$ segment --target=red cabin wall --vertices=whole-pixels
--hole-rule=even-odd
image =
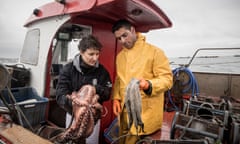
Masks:
[[[102,50],[100,54],[100,63],[103,64],[108,71],[110,73],[112,82],[114,83],[115,75],[115,62],[116,56],[119,51],[119,48],[117,48],[116,40],[111,30],[112,25],[108,23],[96,21],[92,22],[94,21],[83,19],[76,19],[78,20],[71,23],[78,23],[92,26],[92,31],[94,36],[96,36],[103,46]],[[115,117],[112,110],[112,101],[110,97],[110,100],[106,102],[104,102],[104,108],[102,117],[101,121],[101,125],[100,134],[101,134],[100,139],[100,143],[106,143],[103,136],[104,132],[105,129],[108,128],[111,123],[114,119]]]
[[[112,82],[114,82],[115,74],[115,67],[116,49],[116,41],[113,34],[111,32],[111,27],[109,26],[106,27],[106,25],[98,25],[98,27],[95,27],[93,30],[93,35],[97,36],[99,40],[103,45],[103,47],[100,56],[100,63],[101,63],[106,67],[109,72],[111,76]],[[111,99],[103,104],[106,109],[104,109],[101,122],[101,128],[100,134],[102,135],[105,129],[110,125],[112,121],[115,117],[112,111],[112,103]],[[102,136],[101,139],[103,138]],[[102,139],[101,141],[103,141]]]

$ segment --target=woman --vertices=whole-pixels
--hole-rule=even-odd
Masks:
[[[64,66],[62,71],[59,77],[56,94],[57,96],[57,102],[63,109],[67,111],[68,115],[72,113],[72,93],[76,92],[83,86],[89,84],[94,85],[96,89],[96,92],[99,96],[98,102],[101,104],[105,101],[109,100],[112,86],[110,76],[108,72],[105,67],[98,62],[99,56],[102,46],[100,42],[94,36],[90,35],[83,38],[80,42],[78,47],[80,52],[79,55],[75,56],[72,62],[69,63]],[[96,125],[94,130],[93,135],[95,141],[86,143],[94,143],[94,144],[98,143],[98,137],[100,122],[98,121]]]

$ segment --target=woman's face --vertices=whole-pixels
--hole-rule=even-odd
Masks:
[[[95,65],[99,58],[100,51],[93,48],[89,48],[84,52],[80,51],[80,55],[81,55],[83,61],[90,66],[95,66]]]

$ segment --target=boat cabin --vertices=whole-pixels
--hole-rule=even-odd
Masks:
[[[144,33],[153,30],[165,28],[169,28],[173,25],[166,14],[151,0],[56,0],[34,9],[33,12],[24,25],[27,29],[23,47],[20,57],[19,63],[30,72],[29,83],[26,85],[28,89],[19,89],[25,92],[29,92],[33,95],[39,95],[45,103],[47,98],[46,115],[43,116],[47,123],[54,126],[65,128],[66,112],[57,105],[56,100],[56,87],[58,80],[59,73],[64,65],[73,59],[78,52],[78,44],[84,36],[91,34],[97,37],[103,46],[100,56],[100,61],[108,70],[114,84],[115,72],[115,64],[116,56],[121,48],[111,31],[113,23],[120,19],[126,19],[136,26],[137,31]],[[215,73],[193,71],[193,74],[187,69],[191,63],[197,52],[196,52],[188,64],[173,70],[174,76],[174,86],[165,96],[165,108],[163,124],[161,131],[152,137],[156,139],[167,140],[172,139],[169,141],[161,141],[164,143],[202,143],[206,144],[205,138],[211,142],[216,143],[220,142],[233,143],[239,143],[240,123],[239,111],[240,107],[239,92],[240,94],[240,75],[238,74],[213,72]],[[110,99],[109,101],[103,103],[103,110],[100,131],[100,139],[101,143],[111,143],[103,136],[107,128],[112,127],[115,119],[112,110],[112,103]],[[4,67],[0,65],[1,78],[4,78]],[[12,134],[18,130],[14,129],[12,133],[5,134],[10,136],[8,139],[14,138]],[[45,113],[45,109],[40,109],[44,111],[37,112],[36,117],[41,113]],[[0,132],[0,138],[7,130]],[[220,124],[213,123],[212,120],[217,120]],[[191,139],[184,142],[178,139]],[[233,98],[235,100],[233,104],[229,103]],[[202,138],[195,141],[191,138]],[[189,99],[199,95],[197,99]],[[200,116],[209,120],[202,120]],[[34,106],[39,102],[28,106]],[[207,117],[200,114],[208,114]],[[35,119],[34,113],[31,118]],[[210,49],[201,49],[205,51]],[[192,117],[197,114],[198,117]],[[4,90],[5,93],[9,92]]]
[[[155,3],[150,0],[56,0],[56,1],[49,3],[35,9],[24,25],[27,29],[27,31],[20,59],[20,63],[30,70],[31,75],[30,84],[29,86],[35,88],[37,92],[40,96],[49,98],[49,103],[47,117],[48,121],[58,126],[65,127],[65,112],[56,104],[55,95],[56,86],[59,73],[64,64],[70,61],[78,52],[77,46],[82,37],[91,34],[95,35],[99,40],[103,46],[100,56],[100,61],[107,69],[110,72],[112,81],[114,81],[115,73],[115,59],[117,54],[121,48],[111,31],[111,28],[114,22],[120,19],[126,19],[133,23],[136,27],[137,31],[143,32],[147,32],[151,30],[171,27],[172,23],[164,13]],[[104,111],[102,115],[101,128],[101,133],[110,125],[114,118],[112,111],[112,104],[110,99],[109,101],[104,103]]]

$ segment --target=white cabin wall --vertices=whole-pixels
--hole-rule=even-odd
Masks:
[[[40,96],[44,96],[46,76],[47,64],[47,58],[50,47],[51,49],[51,44],[54,37],[56,33],[60,26],[70,19],[70,17],[69,15],[66,15],[62,16],[54,17],[50,18],[41,20],[27,26],[28,30],[33,30],[31,29],[39,28],[40,30],[40,39],[39,54],[38,63],[39,64],[35,65],[24,64],[26,67],[31,69],[31,77],[30,86],[36,89],[38,93]]]

